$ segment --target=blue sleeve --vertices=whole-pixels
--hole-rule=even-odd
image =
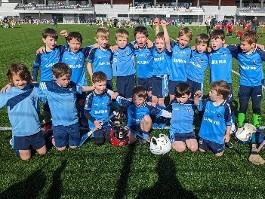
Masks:
[[[47,100],[47,96],[46,91],[47,93],[47,87],[45,82],[41,82],[41,83],[35,85],[36,88],[37,86],[38,97],[42,102],[46,102]]]
[[[38,53],[35,58],[33,65],[32,72],[32,79],[33,81],[37,81],[38,74],[39,68],[40,70],[41,60],[41,55],[42,54]]]
[[[133,52],[134,50],[134,45],[131,43],[129,43],[128,46]]]
[[[265,62],[265,51],[262,50],[258,48],[257,51],[257,52],[260,56],[263,62],[264,60]]]
[[[147,105],[148,110],[149,108],[150,114],[151,115],[155,115],[153,116],[159,117],[161,114],[162,112],[163,111],[153,106]]]
[[[92,105],[93,97],[93,93],[91,93],[86,97],[84,109],[90,111]]]
[[[225,111],[224,116],[225,122],[227,126],[231,126],[232,124],[231,110],[230,105],[226,104],[225,105]]]
[[[238,52],[239,54],[240,47],[239,43],[238,45],[231,45],[227,46],[227,47],[234,58],[237,58]]]
[[[199,101],[198,110],[199,111],[203,111],[205,109],[207,101],[209,101],[207,99],[203,99]]]
[[[7,102],[9,97],[8,96],[8,92],[10,91],[7,91],[3,93],[0,93],[0,108],[4,107],[5,106]]]
[[[85,47],[81,49],[81,51],[84,55],[85,59],[86,58],[88,57],[91,50],[91,46],[87,46],[89,47]]]
[[[120,106],[127,108],[128,108],[128,107],[132,102],[129,100],[123,97],[119,96],[118,96],[116,100]]]

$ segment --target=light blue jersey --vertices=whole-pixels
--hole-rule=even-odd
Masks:
[[[221,47],[221,48],[215,51],[212,51],[209,55],[210,76],[210,83],[221,80],[223,80],[230,84],[231,82],[232,84],[232,55],[229,49],[227,48]]]
[[[89,85],[87,83],[86,75],[85,60],[89,54],[91,47],[81,48],[78,52],[74,53],[70,51],[69,47],[67,48],[66,48],[62,54],[62,62],[65,63],[71,68],[72,72],[71,77],[71,81],[78,85],[83,86]]]
[[[231,126],[232,124],[231,113],[231,109],[229,104],[228,104],[225,100],[223,104],[219,105],[215,105],[213,101],[207,100],[201,100],[200,103],[198,110],[200,111],[204,110],[201,126],[199,133],[199,137],[200,137],[206,140],[220,144],[224,144],[224,138],[226,131],[227,126]]]
[[[113,76],[128,76],[134,74],[135,74],[136,71],[134,61],[134,50],[132,44],[128,44],[125,48],[118,48],[113,54],[112,60],[112,64]]]
[[[186,82],[187,80],[187,72],[186,72],[190,59],[191,54],[191,50],[190,47],[181,48],[177,43],[173,43],[171,49],[172,47],[172,56],[171,60],[170,71],[169,80],[173,81],[177,81]]]
[[[93,64],[92,71],[94,73],[98,71],[101,71],[105,73],[107,77],[107,80],[112,80],[112,72],[111,61],[112,53],[110,49],[105,49],[105,50],[98,48],[94,48],[94,50],[93,48],[89,54],[88,61],[88,62]]]
[[[69,87],[61,87],[54,81],[50,81],[52,82],[41,82],[39,86],[39,91],[40,95],[42,98],[47,100],[51,111],[52,117],[52,122],[53,126],[56,126],[60,125],[67,126],[78,123],[78,113],[76,107],[76,93],[81,93],[82,91],[82,87],[77,86],[72,82],[67,86]]]
[[[135,49],[134,53],[136,58],[137,72],[137,77],[140,78],[146,79],[147,78],[151,78],[153,74],[153,57],[150,49],[146,47],[142,48]]]
[[[171,137],[173,134],[182,133],[180,134],[187,133],[192,133],[193,131],[193,123],[195,106],[194,105],[191,101],[187,101],[185,104],[181,104],[179,103],[175,100],[173,100],[169,105],[166,110],[167,110],[170,112],[172,112],[172,117],[170,121],[170,130],[169,130]]]
[[[20,137],[25,136],[29,136],[40,132],[41,128],[38,114],[37,109],[38,111],[38,93],[36,88],[29,84],[22,90],[16,87],[10,87],[12,88],[3,93],[0,93],[0,108],[6,105],[8,110],[8,115],[12,128],[12,135]]]
[[[66,46],[56,46],[53,51],[48,52],[40,53],[36,55],[33,65],[32,74],[32,79],[33,81],[37,81],[38,73],[39,69],[41,70],[40,77],[40,81],[52,81],[54,80],[52,70],[52,66],[60,61],[61,57],[61,54],[65,47]]]
[[[265,52],[259,49],[255,48],[255,50],[251,53],[250,54],[242,52],[242,50],[239,45],[234,45],[236,46],[230,46],[228,47],[231,51],[234,57],[238,60],[240,77],[240,85],[249,86],[259,86],[263,85],[264,78],[263,67],[263,61],[265,61]]]
[[[198,53],[198,51],[194,50],[192,50],[191,55],[190,62],[187,68],[187,78],[191,80],[199,83],[203,83],[204,81],[205,75],[205,71],[207,68],[209,64],[208,63],[208,57],[207,53]]]
[[[168,76],[170,67],[171,61],[171,59],[172,53],[167,50],[165,50],[162,52],[158,52],[156,48],[154,47],[152,48],[153,62],[153,76],[162,76],[166,74],[167,74]]]

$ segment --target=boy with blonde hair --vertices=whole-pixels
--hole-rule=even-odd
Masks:
[[[128,44],[128,42],[129,32],[125,29],[118,29],[115,34],[115,38],[118,48],[117,50],[113,52],[112,63],[113,76],[117,76],[117,83],[116,81],[117,88],[117,92],[122,96],[126,98],[130,98],[132,95],[132,91],[135,86],[135,73],[136,71],[134,61],[134,49],[132,44]]]
[[[170,73],[169,78],[169,83],[168,81],[169,89],[170,101],[174,100],[175,98],[175,88],[176,84],[182,82],[186,82],[187,80],[187,76],[186,69],[190,61],[191,50],[189,46],[188,45],[190,41],[192,38],[192,31],[187,27],[181,28],[178,34],[177,42],[174,42],[171,46],[172,56],[171,60],[171,64],[169,72]]]
[[[108,42],[110,37],[110,34],[107,28],[101,27],[97,29],[95,38],[99,48],[95,48],[91,50],[88,57],[87,70],[91,80],[94,72],[100,71],[104,72],[107,76],[107,88],[112,89],[112,76],[111,59],[112,53],[110,49],[109,48]]]

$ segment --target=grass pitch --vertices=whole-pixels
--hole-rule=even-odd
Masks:
[[[0,199],[25,199],[38,198],[57,199],[61,198],[72,199],[94,198],[99,199],[142,198],[173,199],[180,198],[221,199],[240,198],[244,199],[253,198],[264,198],[264,166],[255,166],[246,161],[249,154],[249,147],[238,143],[232,140],[235,149],[226,149],[224,157],[216,158],[210,152],[205,154],[186,152],[180,154],[173,151],[163,156],[152,155],[147,147],[139,145],[116,148],[108,144],[97,148],[90,140],[77,150],[67,150],[62,153],[51,148],[45,157],[34,155],[30,161],[24,162],[17,157],[9,144],[11,133],[7,131],[0,133]],[[0,29],[1,38],[0,49],[0,87],[6,85],[7,81],[6,72],[11,62],[22,62],[31,68],[35,55],[36,50],[42,45],[41,31],[51,25],[21,25],[11,29]],[[96,27],[83,25],[60,25],[56,28],[58,32],[63,29],[70,31],[78,31],[82,33],[84,46],[93,44]],[[8,118],[4,107],[0,112],[0,126],[9,126]],[[178,27],[168,27],[171,38],[176,38]],[[205,27],[192,27],[195,36],[200,33],[205,31]],[[238,90],[238,77],[233,75],[235,97]],[[227,43],[239,43],[238,39],[234,37],[227,37]],[[110,44],[114,44],[114,33],[116,29],[112,28]],[[152,134],[167,133],[167,130],[155,130]],[[154,30],[149,29],[150,38],[154,39]],[[58,43],[65,44],[64,38],[59,38]],[[264,37],[260,37],[259,43],[264,44]],[[238,72],[238,68],[234,60],[234,70]],[[133,40],[133,31],[130,30],[130,39]],[[209,87],[205,86],[205,94]],[[265,157],[264,151],[260,154]],[[194,39],[190,44],[193,45]],[[262,105],[264,108],[264,99]]]

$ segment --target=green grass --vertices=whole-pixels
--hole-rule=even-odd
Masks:
[[[179,154],[173,151],[163,156],[156,156],[151,154],[148,148],[140,145],[121,148],[115,148],[108,144],[100,147],[95,146],[90,140],[82,148],[75,150],[67,150],[62,153],[51,148],[45,157],[34,155],[31,160],[26,162],[19,160],[14,151],[9,147],[10,132],[0,132],[0,198],[17,199],[50,198],[78,199],[87,198],[91,199],[126,198],[155,198],[160,199],[175,198],[225,199],[236,198],[264,198],[264,166],[254,166],[247,161],[250,147],[238,143],[233,140],[235,149],[226,149],[224,157],[216,158],[210,152],[205,154],[186,152]],[[41,31],[49,25],[22,25],[13,29],[0,29],[1,36],[0,51],[0,87],[4,86],[7,82],[6,73],[11,62],[21,62],[31,67],[35,56],[36,49],[43,45],[41,39]],[[83,25],[59,25],[58,30],[66,29],[70,31],[80,31],[84,37],[83,45],[93,44],[96,27],[90,27]],[[9,124],[5,108],[0,110],[0,126],[8,126]],[[171,37],[176,38],[178,28],[170,26],[169,31]],[[205,31],[204,27],[192,27],[195,35]],[[238,77],[233,75],[235,95],[238,90]],[[239,43],[237,38],[227,38],[227,43]],[[110,44],[114,44],[113,40],[115,29],[111,29],[111,40]],[[150,38],[154,39],[154,31],[149,29]],[[167,133],[165,130],[161,131],[155,130],[154,135],[162,132]],[[260,37],[259,43],[264,44],[264,37]],[[58,43],[65,43],[64,39],[60,38]],[[233,69],[237,70],[236,61]],[[264,152],[260,154],[265,157]],[[205,88],[206,93],[209,87]],[[131,30],[131,40],[133,35]],[[264,108],[264,99],[262,105]]]

